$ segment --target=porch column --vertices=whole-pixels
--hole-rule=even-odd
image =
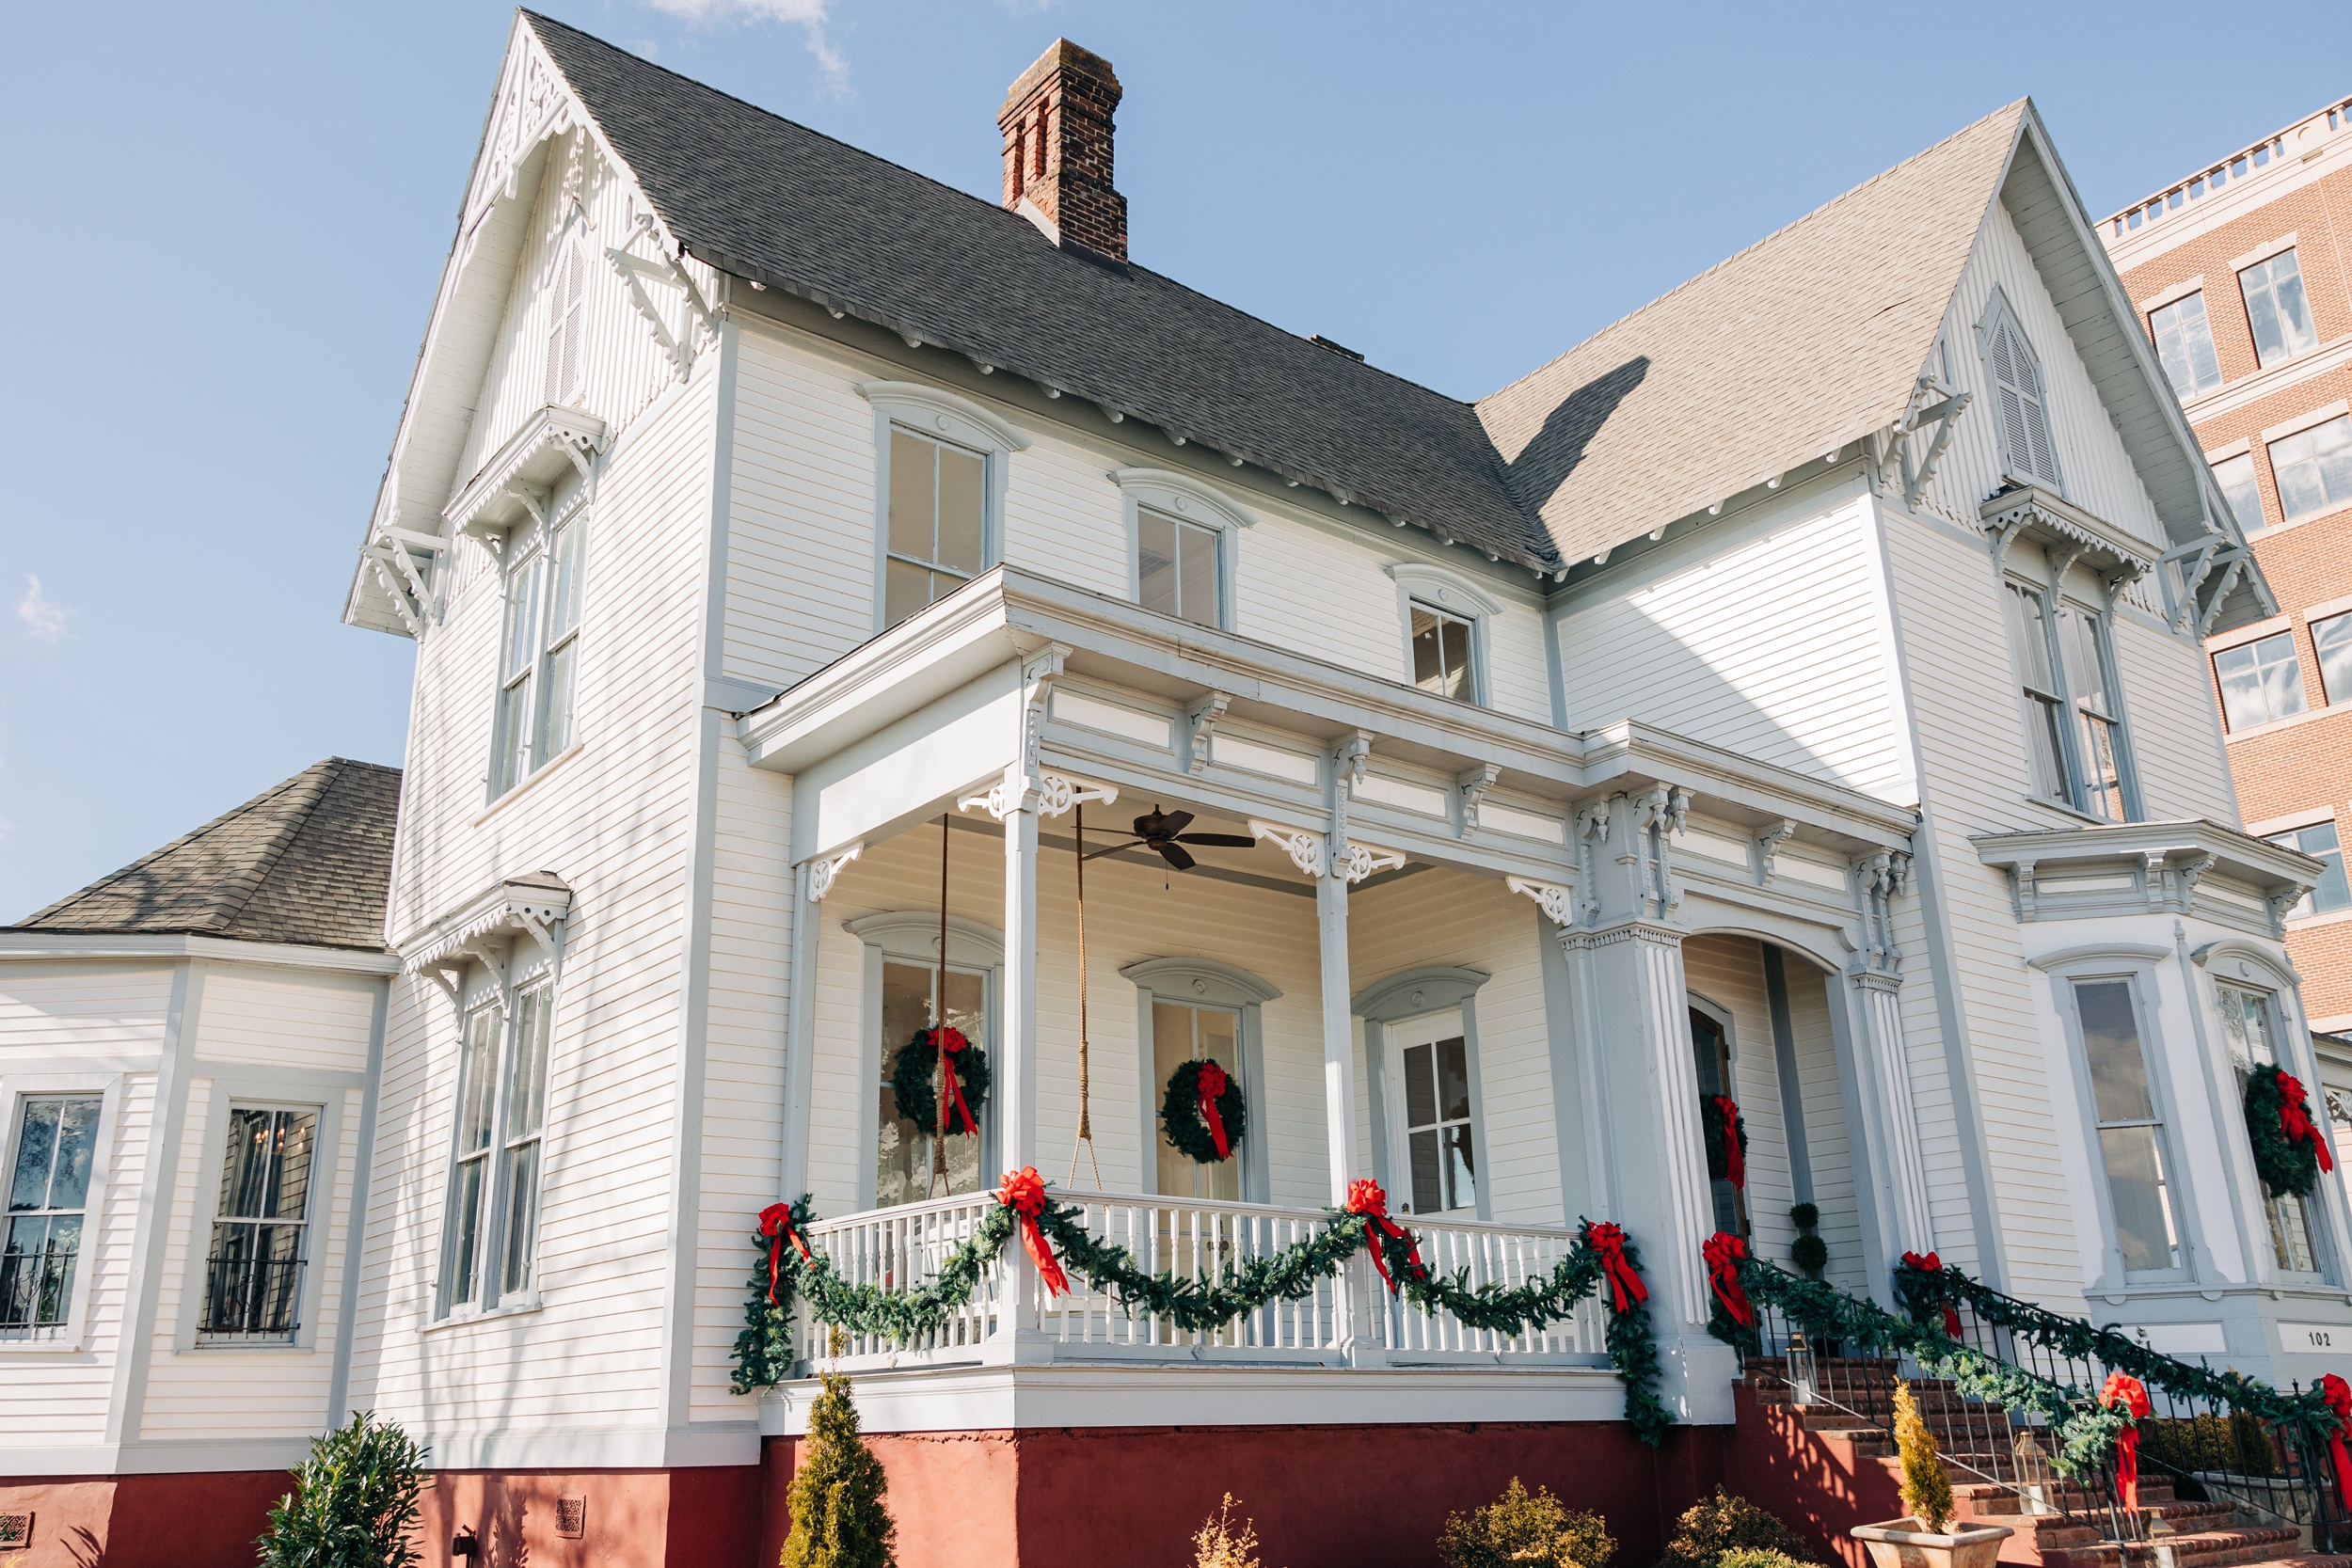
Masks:
[[[793,1202],[806,1191],[811,1091],[815,1050],[814,996],[821,903],[845,867],[861,856],[862,841],[829,855],[815,857],[795,867],[787,1003],[787,1022],[778,1197]]]
[[[1348,882],[1336,869],[1327,866],[1316,880],[1320,968],[1320,990],[1326,1090],[1327,1142],[1332,1203],[1343,1208],[1360,1168],[1357,1134],[1351,974],[1347,935]]]
[[[1900,951],[1892,928],[1892,903],[1907,887],[1911,857],[1905,853],[1874,854],[1853,864],[1864,942],[1847,974],[1851,1044],[1857,1069],[1869,1177],[1865,1194],[1865,1261],[1874,1296],[1891,1301],[1891,1269],[1903,1250],[1933,1250],[1935,1242],[1900,1012]]]

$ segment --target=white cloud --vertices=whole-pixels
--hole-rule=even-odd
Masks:
[[[46,598],[37,577],[27,574],[27,590],[16,605],[17,614],[24,625],[28,635],[41,641],[56,642],[68,636],[68,624],[78,612]]]
[[[829,38],[828,28],[832,0],[642,0],[653,8],[705,27],[727,23],[749,24],[778,22],[802,28],[806,48],[818,64],[830,90],[838,95],[849,94],[849,61]]]

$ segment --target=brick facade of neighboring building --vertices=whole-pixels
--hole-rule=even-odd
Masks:
[[[2201,288],[2217,386],[2208,373],[2179,388],[2201,444],[2217,465],[2248,455],[2263,515],[2240,519],[2281,609],[2280,617],[2212,640],[2217,657],[2286,633],[2295,651],[2294,668],[2276,678],[2300,695],[2303,710],[2249,723],[2224,705],[2229,758],[2246,823],[2256,833],[2288,833],[2332,822],[2340,845],[2352,845],[2352,643],[2347,643],[2340,691],[2328,690],[2312,627],[2352,610],[2352,495],[2329,485],[2326,501],[2288,516],[2271,446],[2345,413],[2352,395],[2352,104],[2340,103],[2106,220],[2100,230],[2145,326],[2160,338],[2153,315]],[[2326,888],[2290,926],[2289,946],[2304,977],[2304,998],[2315,1030],[2352,1027],[2352,888]],[[2308,309],[2312,345],[2261,364],[2241,272],[2265,263],[2291,244]],[[2352,448],[2339,465],[2352,482]]]

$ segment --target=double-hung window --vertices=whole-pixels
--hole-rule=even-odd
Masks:
[[[199,1343],[290,1342],[298,1331],[303,1270],[308,1257],[308,1207],[320,1111],[316,1106],[292,1109],[235,1105],[230,1109],[223,1164],[207,1266],[205,1296],[198,1329]]]
[[[2123,1266],[2127,1273],[2170,1270],[2181,1263],[2168,1174],[2164,1130],[2151,1088],[2149,1065],[2130,981],[2119,978],[2076,980],[2072,986],[2091,1085],[2098,1143]]]
[[[1477,1208],[1477,1164],[1468,1040],[1450,1014],[1442,1034],[1431,1028],[1401,1037],[1400,1061],[1404,1088],[1402,1120],[1410,1178],[1410,1213],[1425,1214]]]
[[[2268,451],[2284,517],[2291,520],[2352,504],[2352,416],[2341,416],[2270,443]]]
[[[2007,585],[2011,636],[2019,656],[2034,793],[2115,822],[2130,816],[2123,784],[2124,742],[2117,689],[2108,655],[2103,614],[2064,601],[2053,612],[2049,596],[2041,589],[2012,581]]]
[[[2235,732],[2305,712],[2306,702],[2293,634],[2288,629],[2215,653],[2213,662],[2227,727]]]
[[[2079,807],[2112,822],[2126,820],[2121,768],[2121,726],[2111,671],[2106,657],[2106,632],[2102,615],[2072,604],[2062,604],[2058,616],[2062,667],[2068,688],[2077,750]]]
[[[2238,277],[2259,362],[2265,369],[2316,347],[2318,341],[2307,301],[2296,250],[2291,247],[2239,272]]]
[[[1982,354],[1992,374],[1997,416],[1995,423],[2005,469],[2013,477],[2062,492],[2062,480],[2048,410],[2044,378],[2039,359],[2005,297],[1997,293],[1979,328]]]
[[[86,1212],[103,1099],[91,1096],[27,1097],[21,1101],[15,1136],[5,1243],[0,1243],[0,1340],[58,1338],[71,1319],[75,1274],[83,1249]]]
[[[2046,601],[2042,592],[2014,582],[2008,585],[2012,638],[2019,650],[2022,666],[2022,684],[2027,717],[2028,742],[2035,792],[2041,796],[2071,803],[2072,793],[2068,784],[2063,720],[2064,702],[2058,690]]]
[[[2185,401],[2217,388],[2222,380],[2201,291],[2149,312],[2150,329],[2162,364],[2178,396]]]
[[[1222,543],[1220,531],[1180,519],[1150,508],[1137,507],[1136,576],[1138,602],[1143,608],[1212,627],[1220,625],[1218,552]]]
[[[1416,599],[1409,600],[1409,631],[1414,684],[1421,689],[1472,704],[1479,700],[1475,621]]]
[[[529,1293],[534,1282],[548,1045],[553,1007],[553,990],[543,984],[517,993],[511,1008],[495,1004],[479,1006],[467,1020],[460,1063],[457,1131],[445,1227],[439,1311],[444,1316],[461,1308],[485,1310]]]
[[[2243,529],[2249,531],[2265,527],[2265,519],[2253,459],[2250,453],[2239,453],[2212,464],[2213,471],[2233,515]]]
[[[548,538],[532,542],[506,573],[506,610],[491,780],[492,798],[502,795],[570,747],[574,735],[574,700],[586,520],[577,512]]]
[[[884,562],[883,623],[892,626],[950,594],[985,569],[987,459],[982,453],[892,424],[889,428],[886,553]]]
[[[2217,986],[2225,1037],[2242,1101],[2248,1079],[2256,1066],[2280,1066],[2276,1048],[2271,997],[2267,992],[2222,982]],[[2320,1273],[2320,1264],[2312,1237],[2310,1215],[2304,1199],[2292,1194],[2274,1194],[2265,1186],[2262,1188],[2273,1259],[2280,1270],[2302,1274]]]
[[[926,1072],[934,1105],[933,1117],[927,1125],[901,1110],[893,1080],[898,1055],[919,1033],[932,1028],[942,1002],[941,971],[933,965],[885,958],[882,963],[875,1203],[878,1208],[922,1201],[929,1196],[976,1192],[981,1180],[981,1141],[979,1135],[952,1131],[940,1136],[938,1098],[944,1082],[934,1053]],[[976,1044],[985,1044],[987,974],[951,964],[944,974],[945,1022]]]
[[[2352,908],[2352,882],[2347,882],[2346,870],[2337,825],[2331,819],[2272,835],[2268,841],[2319,859],[2324,864],[2317,883],[2288,914],[2290,919]]]

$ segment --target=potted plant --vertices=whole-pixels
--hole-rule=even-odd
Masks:
[[[1907,1384],[1898,1381],[1895,1393],[1896,1436],[1901,1466],[1900,1497],[1909,1513],[1905,1518],[1852,1528],[1849,1534],[1867,1545],[1876,1568],[1994,1568],[2001,1541],[2013,1532],[2006,1526],[1979,1526],[1953,1528],[1954,1500],[1948,1476]]]

